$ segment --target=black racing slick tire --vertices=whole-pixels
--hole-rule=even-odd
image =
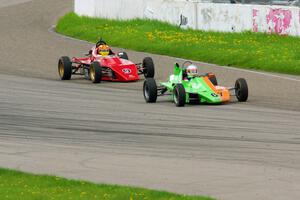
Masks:
[[[148,78],[144,81],[143,88],[143,92],[144,98],[147,103],[155,103],[157,99],[157,86],[156,82],[154,78]]]
[[[142,64],[144,69],[143,71],[145,78],[153,78],[155,74],[155,68],[154,63],[151,57],[147,57],[143,59],[143,63]]]
[[[93,83],[100,83],[102,78],[102,68],[99,62],[93,62],[90,67],[89,71],[89,75],[90,79],[92,82]]]
[[[217,79],[215,75],[216,74],[210,73],[205,74],[207,75],[209,79],[215,87],[216,86],[218,85]]]
[[[121,52],[118,54],[119,58],[129,60],[129,58],[126,52]]]
[[[178,84],[174,87],[173,94],[173,98],[174,102],[177,107],[183,107],[185,105],[186,101],[186,94],[184,86],[182,84]]]
[[[240,78],[236,80],[235,87],[235,93],[238,100],[238,101],[243,102],[247,101],[248,97],[248,86],[246,80],[244,78]]]
[[[64,56],[60,58],[58,64],[58,72],[61,79],[62,80],[69,80],[71,79],[72,71],[72,63],[69,57],[65,56]]]

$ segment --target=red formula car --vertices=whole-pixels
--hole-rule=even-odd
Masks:
[[[84,75],[86,79],[90,80],[94,83],[99,83],[102,81],[112,81],[125,82],[136,81],[140,79],[138,75],[144,74],[145,77],[148,78],[154,77],[155,70],[153,61],[151,57],[144,58],[142,63],[134,63],[128,60],[127,52],[115,53],[110,49],[107,56],[96,55],[94,52],[97,46],[95,46],[90,51],[85,58],[78,58],[74,57],[71,59],[66,56],[60,57],[58,64],[58,70],[61,80],[70,80],[72,75]]]

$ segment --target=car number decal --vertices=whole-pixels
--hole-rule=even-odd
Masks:
[[[131,73],[131,69],[125,68],[121,70],[126,74],[130,74]]]

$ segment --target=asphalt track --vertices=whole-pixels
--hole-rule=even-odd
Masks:
[[[9,2],[0,1],[0,129],[0,166],[13,168],[38,173],[54,174],[72,178],[79,178],[99,182],[132,185],[172,191],[181,193],[209,195],[222,199],[234,200],[239,199],[300,199],[300,77],[240,70],[201,63],[201,72],[212,71],[216,74],[221,84],[231,86],[237,77],[244,77],[249,81],[250,98],[248,103],[236,103],[221,106],[191,105],[176,109],[166,96],[156,104],[145,104],[141,92],[142,81],[133,83],[123,84],[106,82],[102,84],[94,85],[80,78],[70,81],[59,81],[57,73],[57,59],[62,55],[80,56],[90,48],[91,44],[62,37],[49,30],[59,17],[72,9],[72,1],[50,0],[14,0]],[[132,60],[137,62],[149,55],[155,60],[158,79],[163,80],[172,69],[172,64],[178,59],[126,50]]]

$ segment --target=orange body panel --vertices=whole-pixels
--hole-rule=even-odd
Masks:
[[[230,101],[230,95],[229,90],[225,87],[218,86],[214,86],[211,82],[208,77],[204,77],[204,79],[208,86],[217,94],[221,96],[222,102],[226,102]]]
[[[221,96],[223,102],[227,102],[230,101],[230,93],[228,89],[226,87],[216,86],[217,94]]]

